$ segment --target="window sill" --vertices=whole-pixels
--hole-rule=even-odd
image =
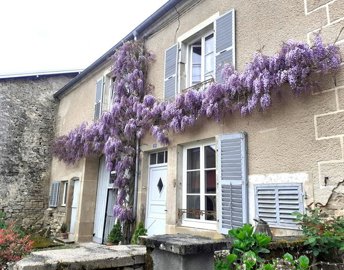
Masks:
[[[206,221],[190,219],[183,219],[181,223],[181,226],[185,227],[189,227],[193,228],[210,230],[215,231],[217,230],[217,222],[215,221]]]

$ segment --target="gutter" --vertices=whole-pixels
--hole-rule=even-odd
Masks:
[[[53,98],[60,100],[61,96],[69,91],[74,86],[103,63],[108,60],[123,43],[133,39],[138,36],[152,24],[154,23],[169,11],[175,7],[175,5],[183,1],[184,0],[170,0],[166,3],[151,15],[134,29],[128,34],[120,41],[114,46],[88,67],[82,72],[63,87],[53,94]]]

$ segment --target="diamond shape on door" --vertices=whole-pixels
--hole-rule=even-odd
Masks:
[[[163,183],[161,179],[162,178],[160,178],[157,185],[159,192],[161,193],[163,187]]]

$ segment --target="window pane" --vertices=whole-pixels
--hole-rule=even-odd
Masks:
[[[205,73],[213,73],[214,65],[214,53],[212,53],[205,56],[205,67],[204,69]]]
[[[212,34],[208,36],[205,39],[205,54],[208,54],[214,51],[214,35]]]
[[[187,193],[199,193],[200,191],[200,172],[198,171],[194,171],[192,172],[187,172]]]
[[[150,154],[150,165],[152,165],[156,164],[156,153],[152,153],[154,154]]]
[[[201,47],[199,46],[193,46],[192,49],[192,84],[199,83],[201,80]]]
[[[164,163],[164,152],[160,152],[157,154],[158,158],[158,164]]]
[[[196,148],[188,149],[187,152],[187,170],[198,169],[200,168],[200,148],[198,147]]]
[[[200,206],[200,197],[198,196],[192,195],[190,196],[191,195],[187,196],[187,208],[188,212],[187,214],[187,218],[200,219],[200,212],[199,214]]]
[[[216,193],[216,171],[214,170],[208,170],[206,171],[205,172],[205,192],[208,193]]]
[[[205,146],[205,168],[215,168],[216,166],[216,161],[215,159],[216,155],[215,150],[215,146],[213,145],[209,146]]]
[[[216,220],[216,196],[205,196],[205,210],[207,211],[205,217],[206,220]]]
[[[165,151],[165,163],[169,162],[168,161],[168,151]]]

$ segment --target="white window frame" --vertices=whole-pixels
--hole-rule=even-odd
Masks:
[[[200,147],[201,151],[200,152],[200,210],[205,210],[205,203],[204,199],[205,195],[205,189],[204,185],[205,177],[204,154],[204,150],[205,146],[213,145],[213,146],[217,152],[216,145],[216,140],[208,140],[201,143],[197,143],[188,145],[183,148],[183,164],[182,168],[183,172],[183,181],[182,204],[182,208],[187,210],[187,150],[190,149]],[[212,230],[216,231],[218,223],[217,220],[212,221],[210,220],[205,220],[205,216],[202,214],[200,219],[195,219],[187,218],[184,212],[181,225],[186,227],[190,227],[203,229]],[[215,173],[216,179],[215,184],[216,182],[216,190],[218,188],[217,183],[217,173]],[[215,171],[217,171],[217,160],[215,163]],[[218,198],[218,189],[214,195]],[[217,154],[215,154],[215,158],[217,159]],[[214,210],[217,211],[217,206]]]
[[[162,165],[167,165],[168,159],[168,151],[166,150],[162,150],[158,151],[150,152],[149,155],[148,159],[149,167],[158,167]],[[163,151],[164,155],[164,161],[162,163],[158,163],[158,153],[162,153]],[[155,164],[151,164],[150,159],[152,154],[156,154],[156,162]]]
[[[179,52],[177,72],[177,79],[178,77],[177,86],[177,93],[179,93],[183,90],[191,86],[190,77],[190,45],[197,40],[208,34],[213,33],[215,38],[215,21],[220,17],[220,13],[216,12],[211,16],[207,19],[197,25],[182,35],[177,38],[178,48],[185,48],[185,55]],[[216,63],[215,58],[216,54],[215,49],[215,39],[214,41],[214,77],[215,75],[215,67]],[[204,34],[203,30],[210,26],[212,23],[213,25],[212,30],[205,33]],[[181,74],[181,64],[185,64],[185,74]],[[183,80],[180,78],[185,75],[185,84],[181,85]]]
[[[279,187],[284,187],[288,188],[293,187],[297,187],[299,188],[299,192],[298,196],[299,200],[299,209],[302,214],[304,211],[304,193],[303,188],[304,188],[302,183],[278,183],[272,184],[264,183],[254,184],[255,204],[255,215],[257,219],[259,218],[258,207],[258,200],[257,189],[261,187],[262,188],[266,187],[267,188],[273,188],[277,189]],[[300,227],[296,222],[295,225],[294,225],[279,222],[275,223],[268,223],[270,227],[274,228],[293,229],[300,229]],[[276,205],[275,207],[276,211],[276,215],[277,221],[280,214],[278,211],[278,207]]]
[[[61,181],[63,187],[63,191],[62,196],[61,206],[66,206],[67,202],[68,190],[68,181]]]
[[[199,83],[201,83],[205,81],[206,80],[205,75],[205,41],[208,36],[213,35],[213,52],[212,50],[213,56],[213,66],[212,77],[214,80],[215,76],[215,55],[216,57],[215,48],[215,34],[214,27],[213,25],[213,30],[211,30],[197,36],[190,42],[187,45],[187,57],[186,74],[187,78],[186,83],[186,87],[190,87],[197,84],[192,84],[192,73],[193,69],[192,52],[194,47],[201,47],[201,79]],[[198,41],[202,41],[200,45],[195,45],[194,43]]]

